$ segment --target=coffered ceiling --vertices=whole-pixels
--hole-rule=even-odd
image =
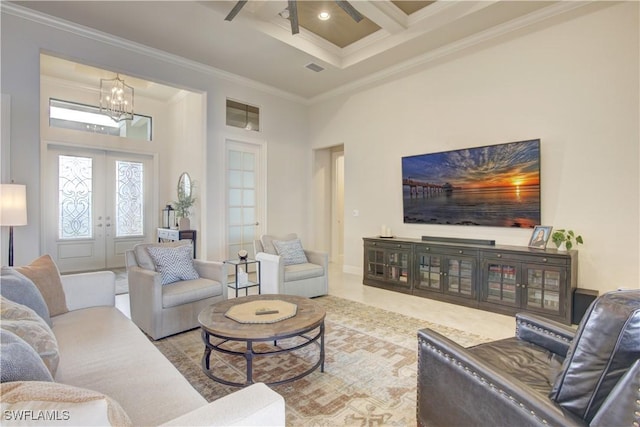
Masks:
[[[249,0],[231,22],[224,19],[237,3],[233,1],[11,1],[27,14],[35,11],[83,26],[165,52],[265,85],[286,95],[308,100],[320,99],[333,93],[368,84],[499,37],[506,35],[592,3],[588,1],[457,1],[453,0],[427,1],[353,0],[349,2],[364,18],[358,23],[333,1],[300,0],[296,2],[300,29],[299,34],[292,34],[287,1],[275,0]],[[323,22],[317,18],[320,11],[326,11],[332,16]]]

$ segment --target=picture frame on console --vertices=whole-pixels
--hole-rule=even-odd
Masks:
[[[545,249],[549,238],[551,234],[552,228],[551,226],[536,225],[533,231],[528,245],[530,248]]]

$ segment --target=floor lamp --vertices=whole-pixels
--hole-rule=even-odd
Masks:
[[[0,198],[1,202],[0,211],[0,226],[9,226],[9,252],[8,256],[9,266],[13,266],[13,227],[27,225],[26,185],[10,184],[0,184]]]

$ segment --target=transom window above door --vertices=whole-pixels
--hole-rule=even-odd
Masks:
[[[245,129],[246,130],[260,132],[260,110],[258,107],[247,104],[229,99],[226,99],[226,125]]]
[[[133,139],[148,141],[152,141],[152,117],[135,114],[133,120],[123,120],[119,122],[114,121],[109,117],[101,113],[99,107],[50,98],[49,101],[49,123],[50,127],[69,129],[87,132],[104,134]]]

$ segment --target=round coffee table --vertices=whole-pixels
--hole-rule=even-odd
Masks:
[[[319,367],[324,372],[324,328],[325,311],[319,304],[308,298],[290,295],[271,294],[269,295],[255,295],[235,298],[216,303],[206,308],[199,314],[198,319],[205,348],[202,360],[202,368],[205,374],[214,380],[223,384],[242,387],[253,383],[253,358],[261,356],[270,356],[291,352],[313,344],[319,345],[319,360],[304,372],[282,380],[265,383],[269,385],[281,384],[297,380],[311,373]],[[263,300],[268,307],[268,300],[282,301],[298,306],[293,316],[270,323],[242,323],[225,315],[231,307]],[[212,351],[235,356],[243,356],[246,361],[246,382],[242,383],[229,381],[214,374],[210,368],[210,360]],[[274,347],[277,346],[277,341],[295,337],[302,337],[302,343],[283,348],[279,347],[269,351],[254,351],[254,343],[273,341]],[[230,348],[229,343],[239,342],[244,344],[242,351]]]

